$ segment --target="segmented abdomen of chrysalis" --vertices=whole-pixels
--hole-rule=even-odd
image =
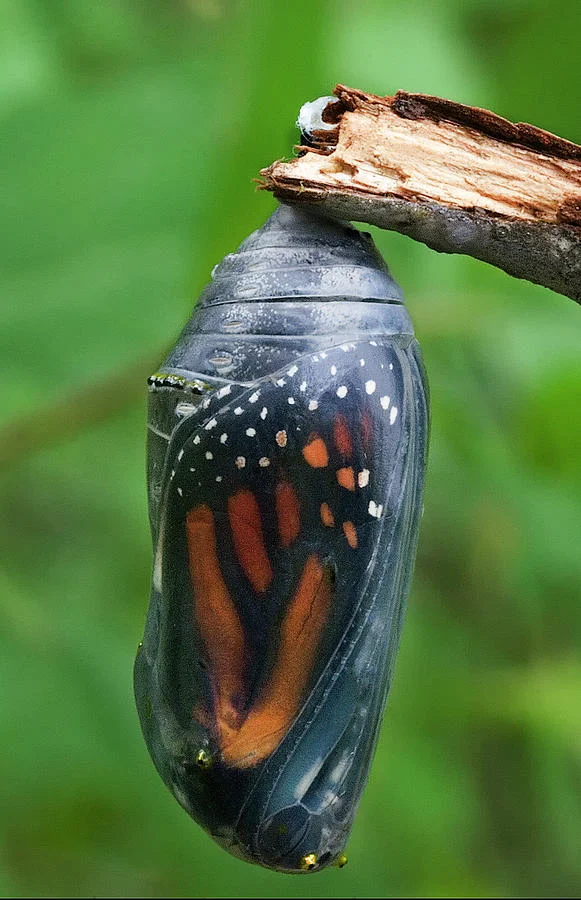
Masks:
[[[149,380],[148,488],[154,559],[150,606],[135,669],[135,694],[145,741],[161,777],[187,812],[227,850],[253,863],[284,872],[309,872],[346,861],[343,853],[369,769],[391,680],[415,553],[422,500],[428,433],[427,387],[420,353],[401,292],[368,235],[287,206],[280,206],[265,224],[217,266],[177,344],[162,367]]]

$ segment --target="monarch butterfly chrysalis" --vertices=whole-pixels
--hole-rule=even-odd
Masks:
[[[401,292],[367,234],[282,205],[265,224],[217,266],[191,318],[160,372],[150,378],[148,485],[154,559],[150,608],[135,667],[135,693],[144,736],[157,770],[180,804],[228,851],[251,862],[283,872],[306,872],[344,863],[343,851],[369,770],[392,674],[415,554],[422,499],[428,435],[427,387],[421,356]]]

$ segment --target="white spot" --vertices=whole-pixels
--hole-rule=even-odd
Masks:
[[[206,398],[202,403],[202,405],[203,409],[207,409],[209,407],[211,400],[211,398]]]
[[[295,375],[298,370],[298,366],[294,365],[287,371],[287,375],[291,377]]]
[[[365,365],[365,359],[361,358],[360,361],[360,367],[364,367]]]
[[[390,412],[390,424],[393,425],[396,419],[398,414],[398,410],[397,407],[392,407],[391,411]]]
[[[227,433],[223,433],[220,437],[220,441],[222,444],[226,443],[227,439],[228,439],[228,435]]]
[[[281,387],[285,385],[286,383],[285,379],[281,378],[276,381],[276,384]]]
[[[190,467],[189,471],[193,473],[197,470],[196,469],[192,467]]]
[[[265,420],[267,416],[268,412],[267,407],[263,407],[260,414],[260,418],[263,420]]]
[[[322,359],[326,359],[328,355],[328,353],[324,351],[323,350],[320,354],[320,355]]]
[[[368,507],[368,511],[371,516],[379,519],[381,517],[383,510],[383,505],[377,505],[374,500],[370,500]]]
[[[388,409],[390,402],[390,397],[386,395],[380,398],[380,403],[383,409],[386,410]]]
[[[213,459],[213,455],[211,451],[206,451],[205,456],[205,457],[207,460],[211,460]]]
[[[260,391],[255,391],[249,398],[249,403],[253,404],[257,401],[260,396]]]
[[[218,390],[216,395],[218,399],[220,399],[225,396],[231,393],[231,385],[226,385]]]
[[[222,480],[222,476],[218,475],[220,476],[217,476],[215,480],[217,481],[215,482],[221,482]]]
[[[376,341],[371,340],[370,342],[369,342],[371,346],[377,347],[378,346]]]
[[[177,487],[177,491],[181,498],[183,495],[183,491],[181,487]]]
[[[200,437],[201,436],[197,435],[193,438],[193,442],[196,446],[197,445],[200,443]]]
[[[349,352],[350,349],[350,345],[346,344],[342,345],[341,344],[340,349],[344,352]]]
[[[338,397],[342,399],[346,396],[348,392],[348,388],[345,386],[341,386],[337,389],[336,393]]]
[[[244,411],[242,407],[238,407],[234,410],[234,414],[237,415],[241,415],[243,412]]]
[[[312,359],[314,362],[318,362],[319,361],[319,357],[317,355],[313,355],[312,358]],[[325,358],[324,356],[323,358]]]
[[[172,480],[175,475],[175,470],[173,470],[172,469],[170,478],[171,478]]]
[[[384,364],[382,363],[381,362],[380,367],[383,371],[384,367]]]
[[[256,435],[256,431],[254,428],[250,427],[251,428],[246,429],[246,435],[250,437],[254,437]]]
[[[285,430],[281,430],[276,433],[275,439],[277,444],[281,447],[285,447],[287,443],[287,434]]]
[[[369,477],[370,473],[368,469],[363,469],[358,475],[358,485],[361,489],[367,486],[369,482]]]
[[[287,401],[289,405],[293,405],[295,404],[295,400],[294,397],[289,397],[288,396]]]
[[[303,392],[306,390],[307,386],[307,382],[305,381],[303,381],[300,386],[299,390],[302,392]]]
[[[267,467],[270,465],[270,461],[267,457],[263,457],[259,459],[259,466],[262,467]]]
[[[210,430],[216,426],[217,424],[217,420],[216,418],[212,418],[205,426],[205,430]]]
[[[330,371],[333,376],[335,376],[337,373],[337,367],[334,365],[332,365]]]
[[[235,461],[235,464],[238,469],[241,469],[245,467],[246,463],[246,459],[242,456],[238,456]]]
[[[182,459],[184,454],[184,450],[182,449],[181,449],[178,454],[178,458],[177,456],[178,461],[182,461],[180,460]]]
[[[392,370],[393,370],[393,363],[390,363],[389,365],[389,369]]]
[[[309,411],[315,411],[318,407],[318,401],[314,400],[310,400],[308,406]]]
[[[368,394],[369,395],[373,394],[376,388],[376,382],[373,380],[368,380],[365,385],[367,395]]]

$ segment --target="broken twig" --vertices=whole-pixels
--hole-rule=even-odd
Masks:
[[[404,233],[440,252],[466,254],[499,267],[511,275],[544,285],[581,303],[581,147],[528,124],[515,124],[488,111],[429,96],[399,91],[394,97],[379,97],[339,85],[327,103],[318,102],[319,121],[306,136],[309,146],[299,147],[300,155],[289,161],[278,161],[261,171],[261,185],[283,202],[309,204],[320,213],[334,218],[364,222]]]

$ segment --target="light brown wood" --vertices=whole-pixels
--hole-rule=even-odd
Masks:
[[[514,275],[545,285],[581,302],[581,147],[531,125],[512,123],[488,111],[429,96],[399,92],[393,97],[379,97],[339,86],[334,90],[338,100],[329,104],[322,116],[334,130],[313,132],[309,146],[296,159],[276,162],[261,172],[262,185],[286,202],[314,203],[321,214],[367,222],[406,233],[439,251],[466,253],[500,267]]]

